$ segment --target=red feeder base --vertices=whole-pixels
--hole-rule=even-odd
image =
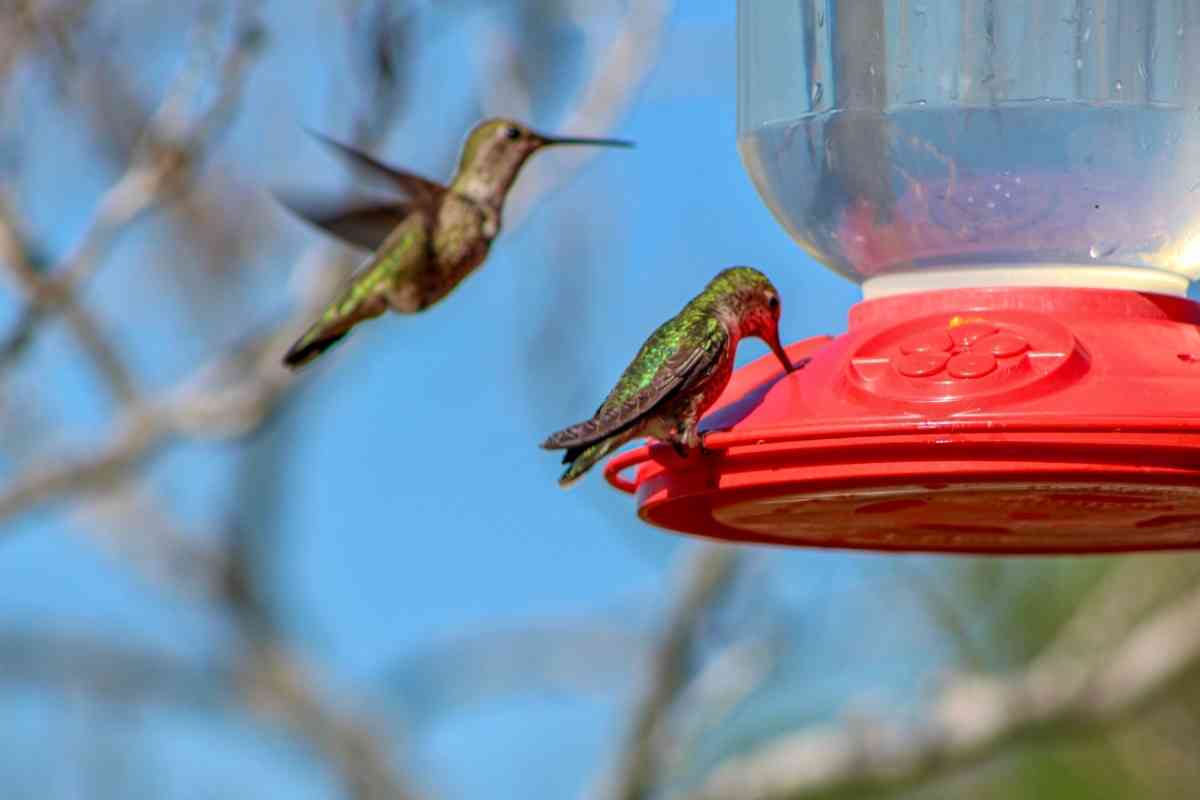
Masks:
[[[808,366],[784,378],[774,357],[766,356],[738,371],[702,426],[710,452],[682,459],[659,443],[624,453],[609,461],[604,474],[613,486],[636,494],[642,520],[676,531],[734,541],[879,550],[991,553],[1083,553],[1200,548],[1200,305],[1186,299],[1118,290],[1045,288],[993,288],[924,292],[865,301],[852,308],[846,335],[803,340],[787,348],[793,360],[811,356]],[[637,466],[632,482],[620,473]]]

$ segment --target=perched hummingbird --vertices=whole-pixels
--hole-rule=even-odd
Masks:
[[[778,292],[767,277],[754,268],[739,266],[721,271],[680,313],[662,325],[648,338],[593,417],[550,436],[541,446],[547,449],[566,449],[562,462],[570,465],[558,481],[563,487],[570,485],[601,459],[631,439],[647,435],[668,443],[683,457],[694,446],[704,447],[696,426],[704,413],[719,397],[731,377],[737,345],[742,337],[757,336],[768,344],[788,373],[794,369],[780,342],[778,329],[781,307]]]
[[[284,364],[295,369],[311,361],[341,339],[360,321],[378,316],[388,308],[401,313],[416,313],[439,301],[485,260],[492,242],[500,230],[503,202],[522,165],[536,150],[553,145],[633,146],[623,140],[549,137],[509,119],[489,119],[477,125],[466,139],[456,174],[448,186],[381,163],[365,153],[325,137],[319,137],[360,171],[381,179],[403,196],[395,200],[335,208],[284,200],[284,205],[305,219],[344,240],[374,252],[372,257],[351,279],[347,287],[284,356]]]

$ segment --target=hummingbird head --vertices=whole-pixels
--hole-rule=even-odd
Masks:
[[[779,324],[781,313],[781,301],[778,291],[764,274],[751,267],[740,266],[727,269],[718,274],[709,284],[709,289],[718,299],[718,313],[730,321],[739,336],[759,337],[767,344],[788,373],[795,370],[780,341]]]
[[[527,157],[543,147],[559,145],[585,145],[631,147],[633,143],[622,140],[563,137],[554,137],[539,133],[517,121],[501,118],[492,118],[479,123],[469,135],[463,149],[458,170],[452,185],[452,189],[477,201],[500,206]]]

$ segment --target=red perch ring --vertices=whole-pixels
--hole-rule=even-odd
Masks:
[[[931,291],[864,301],[851,309],[847,334],[799,341],[787,348],[792,360],[812,357],[806,368],[783,377],[774,356],[765,356],[738,371],[702,426],[710,452],[681,459],[666,445],[643,446],[612,458],[604,470],[610,484],[636,495],[639,517],[663,528],[717,539],[775,544],[881,550],[980,553],[1087,553],[1200,548],[1200,304],[1181,298],[1119,290],[1009,287]],[[631,481],[621,472],[637,467]]]

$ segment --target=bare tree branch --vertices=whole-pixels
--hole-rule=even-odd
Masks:
[[[652,654],[647,688],[632,712],[629,732],[612,774],[608,776],[600,796],[614,800],[642,800],[650,795],[660,771],[662,726],[668,711],[688,680],[687,659],[694,642],[699,625],[732,582],[738,559],[733,548],[716,545],[705,545],[692,552],[684,563],[673,606],[668,615],[663,637]]]
[[[194,600],[207,602],[216,606],[223,602],[227,587],[228,558],[220,550],[187,531],[168,511],[143,481],[131,480],[121,482],[111,490],[96,494],[92,502],[83,504],[74,517],[101,547],[118,561],[134,569],[154,586]]]
[[[167,202],[186,187],[186,182],[206,146],[228,124],[241,97],[248,70],[258,53],[263,34],[260,23],[251,11],[253,3],[245,2],[231,43],[217,70],[217,96],[207,109],[193,120],[186,121],[184,109],[200,81],[198,76],[188,69],[180,76],[174,91],[168,93],[135,144],[127,170],[99,201],[91,225],[73,250],[54,273],[62,289],[71,290],[87,280],[122,231],[153,206]]]
[[[263,32],[253,11],[254,1],[244,0],[231,45],[217,67],[217,98],[193,120],[184,120],[184,109],[200,82],[198,76],[185,69],[173,91],[169,92],[136,142],[125,172],[98,202],[88,229],[60,264],[43,275],[34,270],[20,269],[20,277],[31,305],[20,315],[16,329],[10,332],[0,350],[11,357],[18,349],[13,343],[28,340],[34,327],[49,320],[55,311],[64,311],[78,338],[125,402],[132,403],[136,399],[131,380],[89,316],[83,311],[74,294],[96,270],[120,235],[134,222],[157,205],[166,204],[185,190],[205,147],[228,124],[240,100],[248,70],[258,52]],[[6,258],[15,267],[30,262],[18,236],[11,235],[19,228],[11,223],[5,239]]]
[[[99,325],[68,291],[64,291],[54,282],[46,279],[36,268],[30,256],[31,249],[24,239],[16,224],[9,199],[0,195],[0,257],[8,266],[30,303],[29,309],[22,315],[20,325],[34,325],[44,319],[43,313],[34,310],[53,305],[61,308],[75,336],[117,399],[125,405],[136,405],[139,397],[133,377],[108,340],[101,332]],[[19,332],[15,335],[23,339],[29,332]]]
[[[181,658],[129,645],[116,645],[82,634],[19,630],[0,630],[0,681],[21,685],[42,684],[60,688],[82,688],[98,699],[119,703],[153,703],[191,706],[217,712],[228,706],[230,688],[240,686],[252,710],[284,724],[299,740],[311,743],[334,762],[356,800],[409,800],[416,796],[396,779],[391,763],[393,756],[382,744],[387,739],[355,717],[330,710],[334,707],[320,696],[306,670],[295,657],[277,648],[260,652],[240,671],[221,663],[193,664]]]
[[[377,728],[363,721],[363,714],[339,713],[333,709],[347,706],[344,702],[334,704],[324,700],[313,684],[310,672],[293,656],[276,645],[254,650],[243,676],[244,688],[251,706],[278,719],[300,738],[311,743],[336,765],[354,800],[411,800],[417,795],[401,781],[391,763],[394,756],[383,745],[387,739]]]
[[[4,80],[18,61],[41,42],[49,38],[61,46],[66,38],[66,31],[81,21],[93,5],[94,0],[77,0],[60,3],[39,3],[34,0],[17,0],[5,9],[5,25],[0,28],[0,80]]]
[[[631,677],[631,664],[641,663],[650,643],[644,629],[628,620],[605,615],[573,617],[546,623],[496,629],[425,646],[396,660],[376,680],[411,727],[420,728],[446,716],[500,697],[546,692],[562,695],[609,691]]]
[[[108,441],[86,456],[75,458],[57,456],[42,465],[30,466],[0,490],[0,525],[66,495],[85,495],[114,486],[161,449],[180,439],[224,439],[240,437],[260,426],[278,407],[297,376],[280,365],[279,352],[319,306],[338,278],[338,270],[329,268],[318,245],[309,256],[326,264],[305,270],[313,281],[296,287],[300,297],[293,314],[277,328],[255,336],[207,364],[160,397],[148,400],[117,424]]]
[[[760,636],[746,640],[738,641],[711,656],[700,673],[678,693],[677,706],[684,712],[666,749],[664,760],[666,767],[663,783],[671,781],[685,767],[697,744],[704,735],[719,728],[744,700],[763,685],[778,660],[780,643]]]
[[[31,467],[10,481],[0,493],[0,523],[5,523],[67,493],[91,493],[113,483],[150,454],[155,447],[162,444],[169,429],[165,428],[154,412],[148,410],[139,412],[126,424],[118,427],[110,442],[91,455],[64,463],[60,458],[48,465]]]
[[[214,388],[200,387],[174,392],[157,401],[148,401],[118,425],[109,442],[90,455],[75,460],[56,458],[51,465],[32,467],[12,480],[0,493],[0,524],[67,494],[94,492],[112,485],[176,438],[217,439],[240,436],[259,426],[276,407],[295,378],[279,365],[277,348],[264,346],[252,365],[236,382]],[[227,359],[218,359],[217,364],[203,367],[192,383],[203,384],[205,375],[221,368]],[[265,338],[269,344],[280,341],[280,332]],[[307,317],[310,308],[306,305],[298,316]],[[290,326],[281,329],[285,337]]]
[[[229,668],[218,663],[193,664],[186,659],[131,644],[114,644],[86,634],[44,630],[0,629],[0,680],[20,685],[42,685],[84,688],[97,697],[114,702],[165,703],[213,709],[223,705],[234,676]]]
[[[882,722],[816,727],[785,736],[721,765],[689,800],[782,800],[871,785],[898,787],[918,783],[980,763],[1018,741],[1031,736],[1077,736],[1095,732],[1120,721],[1151,704],[1180,678],[1200,667],[1200,590],[1194,590],[1134,627],[1117,645],[1083,660],[1075,653],[1038,659],[1025,670],[1010,676],[965,676],[951,680],[929,710],[924,721],[912,726]]]

